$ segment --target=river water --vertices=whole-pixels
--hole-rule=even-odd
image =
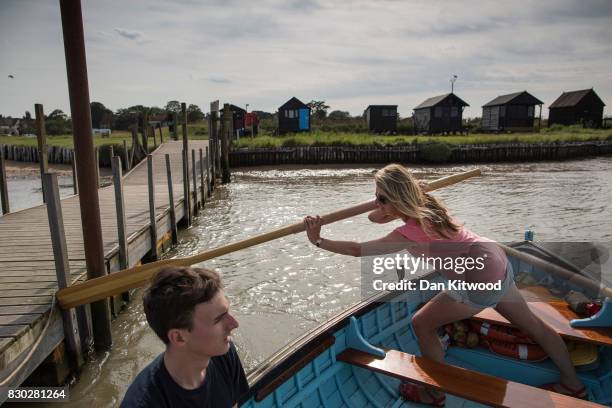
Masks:
[[[302,233],[221,257],[202,264],[222,273],[231,307],[240,322],[234,337],[247,373],[288,342],[360,300],[360,265],[358,259],[329,253],[312,246]],[[538,241],[612,241],[612,220],[610,216],[612,156],[584,160],[538,163],[481,165],[484,175],[436,192],[444,201],[458,220],[477,233],[499,241],[521,240],[526,226],[532,226]],[[307,214],[324,214],[374,198],[373,167],[347,168],[298,168],[285,167],[277,169],[258,169],[235,171],[231,185],[217,187],[212,199],[190,229],[181,232],[179,244],[167,257],[183,257],[272,230],[300,220]],[[148,328],[138,296],[113,324],[114,345],[112,351],[94,356],[71,389],[71,401],[65,407],[89,406],[104,407],[117,406],[130,382],[141,369],[163,350],[162,344]],[[374,225],[363,215],[324,227],[322,235],[330,239],[367,240],[390,232],[398,224]],[[412,168],[418,177],[429,180],[467,170],[470,166],[419,167]]]

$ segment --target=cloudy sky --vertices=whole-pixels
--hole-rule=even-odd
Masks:
[[[163,106],[172,99],[198,104],[206,112],[211,101],[217,99],[258,110],[274,111],[293,95],[304,101],[325,100],[332,108],[360,115],[368,104],[398,104],[401,117],[411,116],[412,108],[427,98],[449,92],[451,74],[458,75],[454,91],[470,105],[465,116],[480,116],[482,105],[498,95],[526,90],[545,102],[543,114],[547,116],[547,106],[562,92],[593,87],[607,105],[612,105],[612,0],[463,1],[261,0],[129,0],[82,0],[91,101],[100,101],[112,110],[137,104]],[[59,6],[58,0],[0,0],[0,114],[22,116],[26,110],[33,112],[35,103],[44,103],[46,113],[57,107],[69,113],[69,104]],[[612,106],[606,106],[606,113],[612,114]]]

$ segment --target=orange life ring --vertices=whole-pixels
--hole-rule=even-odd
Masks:
[[[472,331],[474,331],[487,340],[498,340],[504,342],[511,343],[532,344],[536,344],[529,337],[520,330],[508,327],[490,324],[490,323],[480,321],[470,320],[470,327]]]
[[[494,340],[487,340],[486,343],[492,352],[517,359],[529,361],[541,361],[546,359],[549,357],[546,353],[539,345],[533,344],[510,343]]]

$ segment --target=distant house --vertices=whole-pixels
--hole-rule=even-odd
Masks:
[[[310,132],[310,118],[311,108],[293,96],[291,99],[281,106],[278,110],[278,133],[283,134],[293,132]]]
[[[426,100],[414,108],[414,125],[417,133],[432,133],[461,132],[463,128],[462,123],[462,115],[464,107],[469,106],[468,104],[453,93],[446,94],[430,98]]]
[[[586,127],[591,127],[598,128],[602,126],[603,112],[605,104],[594,91],[593,89],[586,89],[575,91],[565,92],[549,106],[549,113],[548,126],[555,124],[568,125],[577,124],[581,124]]]
[[[383,133],[387,132],[392,133],[396,133],[397,129],[397,105],[369,105],[364,112],[368,128],[370,132]]]
[[[494,99],[483,106],[482,123],[482,130],[487,131],[534,131],[535,106],[539,105],[540,109],[539,114],[541,118],[541,109],[543,102],[533,96],[526,91],[499,96]]]
[[[9,117],[0,117],[0,135],[20,135],[21,131],[22,124],[21,123],[22,119],[20,119]]]

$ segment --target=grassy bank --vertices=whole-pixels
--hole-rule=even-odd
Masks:
[[[94,135],[94,142],[95,146],[113,145],[122,145],[124,140],[131,146],[131,132],[125,131],[114,131],[110,137],[102,137],[98,135]],[[20,145],[29,146],[37,146],[37,141],[36,137],[15,136],[0,136],[0,144]],[[47,144],[62,147],[73,147],[73,137],[70,133],[69,135],[47,136]],[[188,125],[188,137],[191,139],[208,139],[207,127],[195,123],[194,125]],[[167,128],[163,128],[162,133],[164,140],[168,140],[171,136]],[[153,147],[153,137],[148,137],[148,144]],[[159,144],[159,129],[155,129],[157,141]],[[181,136],[181,131],[179,127],[178,135]]]
[[[304,134],[293,134],[280,137],[264,135],[255,138],[243,137],[238,141],[233,141],[233,146],[239,148],[264,148],[306,146],[331,146],[392,145],[437,142],[453,145],[462,144],[528,143],[567,142],[607,140],[612,140],[612,130],[608,129],[603,130],[585,129],[579,126],[545,128],[539,133],[479,134],[475,134],[451,136],[410,136],[406,135],[382,136],[365,133],[348,133],[315,131]],[[114,131],[111,137],[94,136],[95,146],[112,145],[122,145],[124,139],[131,145],[131,134],[126,131]],[[36,137],[11,136],[0,136],[0,144],[7,144],[37,146]],[[207,139],[208,132],[206,123],[188,124],[188,135],[190,139]],[[48,144],[63,147],[73,147],[73,135],[62,135],[60,136],[48,136]],[[162,132],[165,141],[171,136],[166,127]],[[153,140],[150,136],[149,145],[153,146]],[[159,129],[155,134],[159,142]],[[179,138],[181,133],[179,128]]]
[[[572,127],[553,131],[544,130],[540,133],[485,134],[475,134],[456,136],[379,136],[367,134],[347,133],[313,132],[306,134],[289,135],[282,137],[261,136],[254,138],[245,137],[234,143],[235,148],[265,148],[303,146],[346,146],[369,145],[390,145],[437,142],[454,145],[459,144],[526,143],[567,142],[606,140],[612,140],[612,130],[577,129]]]

